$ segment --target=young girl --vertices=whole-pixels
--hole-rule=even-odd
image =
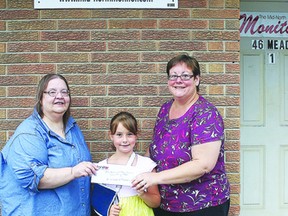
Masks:
[[[127,112],[120,112],[111,119],[109,135],[112,141],[115,152],[112,156],[105,160],[99,162],[98,165],[105,165],[109,164],[120,165],[130,165],[148,172],[154,171],[156,163],[149,158],[134,153],[133,149],[136,143],[138,131],[137,122],[134,116]],[[110,209],[109,216],[154,216],[152,208],[157,208],[160,204],[160,194],[157,185],[146,188],[143,181],[143,188],[137,190],[129,186],[125,186],[106,184],[106,186],[118,192],[119,200],[119,204],[113,204]]]

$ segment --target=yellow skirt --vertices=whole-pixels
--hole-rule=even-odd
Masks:
[[[145,203],[140,197],[136,196],[133,196],[129,197],[121,197],[120,200],[119,205],[121,208],[120,215],[118,216],[154,216],[154,214],[152,208],[148,207]]]

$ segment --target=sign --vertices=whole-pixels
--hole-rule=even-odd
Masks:
[[[257,50],[288,50],[288,40],[284,40],[270,39],[256,39],[251,41],[251,48]]]
[[[276,57],[274,56],[276,56],[275,53],[268,53],[268,63],[271,64],[275,64]]]
[[[288,37],[288,13],[256,12],[241,12],[240,17],[240,36],[243,37]]]
[[[135,8],[142,9],[146,8],[153,9],[177,9],[178,7],[178,0],[34,0],[34,8],[37,9],[61,9],[76,8],[80,9],[87,8],[95,9],[112,8],[127,9],[131,9]]]
[[[134,166],[116,165],[114,165],[108,164],[104,166],[97,166],[100,168],[96,171],[96,175],[92,175],[91,180],[92,183],[100,183],[109,184],[122,185],[131,186],[131,182],[135,176],[139,174],[144,172],[144,171]]]

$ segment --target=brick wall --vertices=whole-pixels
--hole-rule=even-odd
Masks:
[[[67,10],[33,10],[33,0],[0,0],[0,150],[4,145],[6,141],[13,131],[22,120],[31,114],[35,96],[36,86],[40,78],[47,73],[59,73],[65,76],[69,82],[72,90],[73,116],[78,122],[82,129],[95,161],[105,158],[111,151],[107,131],[109,120],[116,113],[121,110],[131,111],[139,121],[141,132],[137,148],[138,152],[144,152],[151,139],[155,117],[161,104],[171,97],[166,87],[167,82],[165,68],[167,61],[177,54],[185,52],[197,58],[201,65],[202,78],[200,92],[218,107],[224,118],[226,130],[226,154],[227,168],[232,188],[230,215],[239,215],[240,171],[240,145],[239,141],[240,125],[240,119],[239,100],[240,96],[239,41],[239,0],[179,0],[179,9],[175,10],[79,10],[75,9]]]

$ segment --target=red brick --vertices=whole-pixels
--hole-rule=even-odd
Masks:
[[[209,20],[209,29],[213,30],[217,29],[219,30],[223,30],[225,26],[224,25],[226,21],[227,20],[223,21],[225,20]]]
[[[224,91],[224,86],[216,85],[209,85],[208,88],[208,94],[211,95],[223,95]]]
[[[230,64],[226,64],[225,71],[226,69],[226,73],[240,73],[240,66],[239,62],[237,62]]]
[[[226,113],[227,117],[231,117],[238,118],[240,117],[240,108],[239,107],[237,108],[227,108],[227,112]]]
[[[108,51],[144,51],[151,51],[155,50],[156,51],[157,46],[155,42],[148,42],[136,41],[134,42],[109,42],[108,45]]]
[[[190,11],[187,9],[182,9],[180,8],[176,10],[157,10],[143,10],[143,13],[142,17],[145,18],[166,18],[168,17],[172,19],[173,18],[190,18]]]
[[[2,9],[6,8],[6,1],[5,0],[1,0],[0,3],[0,8]]]
[[[240,49],[240,42],[225,42],[225,51],[239,51]]]
[[[194,31],[193,34],[193,39],[198,40],[221,40],[219,41],[227,40],[231,40],[231,38],[235,40],[236,39],[240,39],[239,32],[240,31],[210,31],[207,30],[203,31]]]
[[[90,104],[90,99],[88,97],[80,96],[82,97],[77,97],[73,96],[71,104],[72,107],[88,107]]]
[[[132,10],[128,9],[122,10],[117,9],[113,10],[100,10],[90,12],[92,13],[91,17],[94,18],[106,18],[110,19],[117,18],[126,18],[124,19],[133,18],[141,18],[141,14],[142,14],[140,10]]]
[[[43,74],[52,73],[56,73],[56,66],[53,64],[32,64],[26,65],[18,64],[16,65],[8,65],[7,68],[8,74],[14,75],[19,74]]]
[[[192,9],[192,18],[199,18],[204,19],[208,18],[209,19],[214,18],[231,19],[235,18],[233,19],[239,18],[240,14],[238,9],[234,10],[234,9],[227,10],[229,9],[222,10],[224,9],[215,10],[217,9]]]
[[[224,92],[228,95],[240,95],[240,86],[238,85],[232,86],[228,85],[230,86],[226,86],[226,92]]]
[[[239,140],[240,138],[240,131],[239,129],[237,130],[238,129],[234,130],[226,129],[225,131],[226,135],[226,139],[229,140]]]
[[[146,107],[153,107],[160,108],[161,105],[165,102],[171,99],[171,95],[170,97],[156,97],[158,96],[153,97],[149,96],[151,97],[143,97],[142,101],[143,105],[141,106]]]
[[[106,71],[106,65],[104,64],[86,63],[79,64],[79,63],[77,64],[61,64],[57,66],[57,71],[62,74],[73,74],[77,73],[82,74],[80,73],[86,74],[105,73]]]
[[[0,98],[0,108],[13,108],[17,107],[26,108],[30,108],[34,105],[36,101],[35,101],[34,97],[32,98],[24,97],[26,98]],[[0,127],[3,131],[4,129]]]
[[[105,86],[101,86],[87,85],[79,86],[71,85],[70,87],[71,95],[72,97],[77,96],[88,96],[92,97],[99,96],[104,96],[106,94],[106,90]],[[74,82],[73,83],[74,85]]]
[[[0,126],[1,130],[8,130],[6,131],[10,130],[14,131],[18,125],[23,121],[21,120],[0,120]]]
[[[2,97],[6,96],[6,88],[1,86],[0,89],[0,97]]]
[[[6,30],[6,22],[5,21],[1,21],[0,19],[0,30],[2,31]]]
[[[227,116],[224,120],[225,128],[234,129],[240,129],[240,120],[237,118],[227,118]]]
[[[223,51],[223,43],[221,42],[209,42],[208,45],[208,50],[213,51]]]
[[[239,30],[239,25],[240,25],[238,20],[225,20],[225,26],[226,30]]]
[[[226,96],[228,97],[220,96],[206,96],[207,99],[215,105],[218,106],[239,106],[240,102],[240,97],[238,96]]]
[[[20,42],[18,43],[8,43],[8,44],[7,48],[8,52],[55,52],[56,50],[56,43],[52,42]]]
[[[228,8],[240,8],[240,1],[238,0],[225,0],[225,6]]]
[[[226,171],[230,173],[239,173],[240,171],[240,163],[227,163],[225,164],[226,168]]]
[[[8,42],[15,41],[37,41],[38,39],[38,33],[36,32],[29,32],[25,31],[23,32],[0,32],[0,40],[1,42],[5,42],[10,41]]]
[[[104,140],[108,139],[107,132],[103,131],[96,130],[98,131],[83,131],[83,133],[86,141],[87,140],[95,140],[99,141],[100,140]],[[107,149],[108,148],[104,149],[106,153]]]
[[[142,79],[141,79],[143,84],[152,84],[167,85],[167,76],[164,74],[158,74],[156,75],[142,75]]]
[[[13,20],[30,19],[35,19],[39,18],[39,12],[36,10],[0,10],[0,16],[1,20]]]
[[[190,34],[189,30],[182,29],[180,30],[143,30],[142,33],[142,40],[155,40],[159,41],[166,40],[189,40],[190,38]]]
[[[240,54],[238,53],[232,53],[234,52],[229,53],[225,52],[227,53],[220,52],[222,53],[210,52],[212,53],[202,52],[197,52],[199,53],[195,53],[194,56],[199,62],[234,62],[239,62],[240,58]]]
[[[240,149],[240,140],[225,140],[225,151],[239,151]]]
[[[1,76],[0,82],[0,86],[12,86],[29,85],[38,83],[38,77],[36,76]]]
[[[127,111],[134,115],[136,119],[141,120],[138,118],[146,118],[144,119],[150,118],[155,119],[156,115],[157,115],[158,111],[159,108],[150,108],[152,107],[147,108],[143,107],[144,108],[138,107],[140,108],[132,108],[134,107],[126,108],[126,109],[121,107],[121,108],[116,107],[114,108],[109,108],[109,111],[108,118],[111,118],[116,114],[121,111]]]
[[[150,73],[157,72],[157,64],[144,63],[135,62],[137,63],[131,63],[127,64],[123,63],[123,64],[112,63],[108,65],[108,72],[111,73],[140,73],[138,74],[146,73]]]
[[[159,28],[162,29],[207,29],[208,27],[208,21],[202,20],[193,20],[189,19],[185,20],[186,19],[182,20],[160,20],[159,23]]]
[[[89,40],[90,38],[90,33],[86,31],[52,31],[46,32],[48,31],[45,31],[41,32],[41,40],[46,41],[65,41],[69,40],[70,41]]]
[[[60,42],[57,44],[58,52],[92,52],[101,51],[105,51],[106,47],[105,43],[103,42]]]
[[[28,117],[32,114],[33,110],[33,108],[27,108],[21,109],[17,108],[19,109],[8,109],[7,112],[7,118],[10,119],[24,119]]]
[[[139,75],[134,74],[132,75],[126,74],[124,75],[93,75],[91,81],[92,84],[101,84],[105,85],[118,84],[138,84],[140,83],[140,79]]]
[[[208,5],[208,1],[206,0],[199,0],[195,1],[187,0],[179,0],[178,3],[178,7],[181,8],[198,8],[207,7]]]
[[[157,91],[157,87],[153,86],[137,86],[129,85],[129,88],[126,87],[128,86],[124,86],[120,85],[122,86],[109,86],[108,89],[108,94],[111,95],[135,95],[156,95]]]
[[[177,50],[181,50],[184,46],[186,51],[200,51],[207,50],[206,42],[201,42],[183,41],[166,41],[164,42],[160,42],[159,45],[159,50],[162,51],[167,51],[171,50],[172,51]]]
[[[128,53],[120,52],[106,53],[102,52],[104,53],[92,53],[91,56],[91,61],[94,62],[131,62],[139,62],[140,56],[139,58],[139,54],[135,53]]]
[[[35,63],[39,62],[40,56],[37,54],[0,54],[0,64],[8,64],[25,63]]]
[[[86,107],[88,108],[75,108],[71,109],[71,112],[73,116],[77,119],[78,118],[97,118],[105,116],[106,112],[104,108],[91,108]]]
[[[111,29],[155,29],[157,26],[157,21],[155,20],[146,20],[143,19],[139,20],[109,20],[108,23],[108,28]]]
[[[146,129],[153,129],[155,125],[156,119],[156,115],[154,119],[145,119],[142,121],[141,128]]]
[[[5,53],[6,51],[6,44],[4,43],[0,43],[0,53]]]
[[[97,31],[91,32],[91,40],[140,40],[141,34],[139,30],[135,31],[136,30],[118,30],[116,31]]]
[[[97,97],[93,98],[91,102],[91,106],[96,107],[140,107],[140,98],[136,97],[130,98],[132,97],[124,97],[120,96],[122,97]]]
[[[22,1],[14,0],[10,0],[8,1],[7,2],[7,7],[10,8],[16,8],[14,9],[24,8],[22,9],[28,8],[33,9],[33,1],[26,1],[28,0]]]
[[[239,152],[226,152],[226,161],[229,162],[240,162],[240,157]]]
[[[74,63],[78,62],[79,63],[84,62],[88,62],[88,54],[82,53],[44,53],[42,54],[41,55],[41,61],[44,63],[64,63],[68,62],[71,63],[75,62]]]
[[[71,75],[65,75],[65,77],[70,85],[73,83],[73,85],[86,85],[90,84],[90,77],[89,75],[81,74],[77,75],[79,74],[73,74]]]
[[[37,89],[36,86],[30,87],[32,86],[22,86],[18,87],[8,87],[7,94],[8,97],[12,97],[27,96],[35,96],[36,94]]]
[[[209,8],[223,8],[225,5],[224,6],[225,2],[226,1],[220,0],[212,0],[214,1],[210,1],[209,4]]]
[[[174,53],[170,51],[171,52],[147,52],[142,54],[142,58],[141,61],[144,62],[165,62],[167,64],[168,61],[172,58],[181,53],[174,52],[176,53]]]
[[[40,31],[47,30],[56,30],[57,26],[57,22],[52,20],[33,20],[25,21],[21,20],[19,21],[9,21],[8,24],[8,30],[42,30]]]
[[[60,9],[58,10],[41,10],[41,18],[44,19],[52,19],[50,20],[57,19],[87,19],[91,18],[91,10],[84,10],[86,9],[77,10],[70,9],[64,10]]]
[[[80,119],[82,120],[77,119],[77,123],[81,129],[82,130],[89,129],[89,120],[87,119]]]
[[[59,20],[58,23],[58,29],[61,30],[70,30],[74,29],[76,30],[83,29],[94,29],[92,30],[99,29],[106,29],[107,27],[107,22],[104,20]]]
[[[91,122],[91,128],[94,129],[98,130],[102,129],[107,130],[109,129],[110,119],[95,119],[97,120],[92,119]]]
[[[202,83],[209,84],[238,84],[240,81],[240,75],[236,74],[221,74],[221,76],[218,75],[220,74],[208,74],[210,75],[205,75],[201,76],[201,79]]]
[[[240,192],[240,185],[238,184],[230,184],[231,194],[239,194]]]

